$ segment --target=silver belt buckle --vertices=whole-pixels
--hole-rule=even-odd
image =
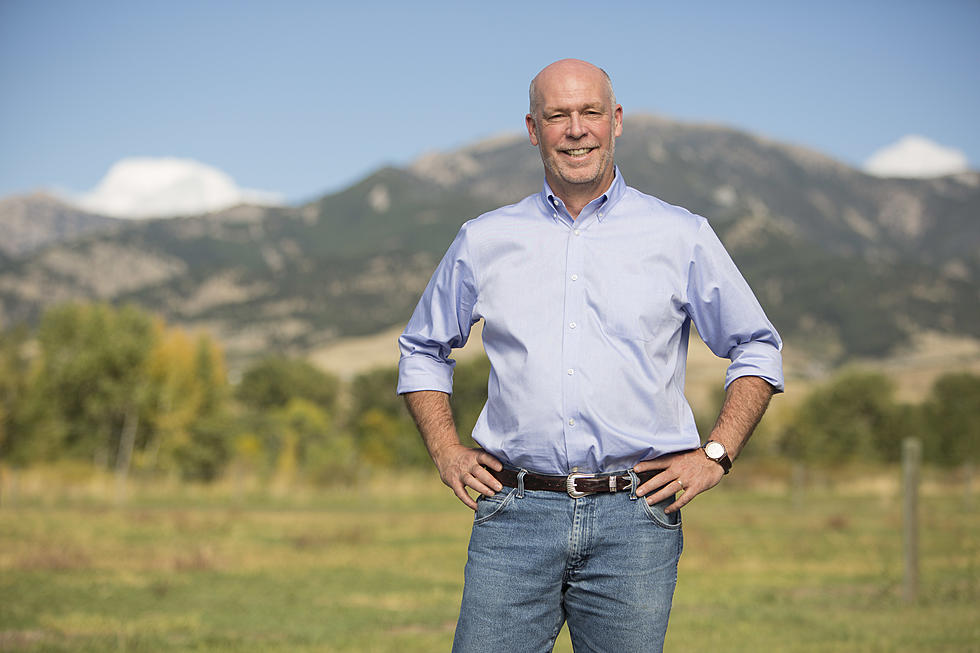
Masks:
[[[578,478],[598,478],[597,474],[574,473],[566,476],[566,490],[571,498],[579,498],[593,494],[596,492],[587,492],[577,491],[575,483]]]

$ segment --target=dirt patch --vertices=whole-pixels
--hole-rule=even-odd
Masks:
[[[21,557],[14,565],[16,569],[37,571],[42,570],[63,571],[85,569],[91,567],[91,557],[86,553],[76,548],[60,546],[49,546],[31,552]]]
[[[0,631],[0,651],[13,651],[21,649],[28,649],[48,638],[48,634],[44,631],[38,630],[11,630],[7,631]]]

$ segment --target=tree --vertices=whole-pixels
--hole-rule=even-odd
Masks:
[[[267,357],[251,365],[244,373],[236,391],[236,398],[246,406],[257,409],[278,408],[284,407],[294,398],[306,399],[321,407],[328,412],[334,410],[339,390],[339,379],[316,368],[305,360],[282,357]]]
[[[191,336],[179,328],[167,328],[163,322],[132,306],[117,308],[104,304],[68,304],[46,311],[38,328],[36,356],[23,401],[17,413],[17,437],[0,438],[0,446],[16,452],[16,456],[25,461],[67,458],[87,459],[107,469],[114,468],[122,490],[131,467],[177,469],[185,478],[214,478],[228,459],[227,383],[222,352],[208,335]],[[0,372],[11,359],[0,346]],[[5,393],[0,379],[0,402]]]
[[[248,436],[235,444],[240,467],[274,469],[276,477],[288,483],[312,464],[322,470],[337,469],[321,454],[336,443],[337,464],[344,466],[351,465],[346,448],[354,449],[349,439],[344,443],[334,423],[341,383],[336,377],[320,370],[303,359],[270,356],[255,362],[245,370],[234,394],[243,408],[241,432]],[[257,455],[256,446],[263,455]]]
[[[925,458],[940,464],[952,466],[967,463],[975,463],[980,457],[980,376],[969,373],[948,373],[938,378],[933,385],[930,395],[923,407],[924,420],[923,429]]]
[[[144,371],[155,333],[151,317],[134,307],[113,308],[105,304],[69,304],[49,310],[43,317],[38,332],[39,370],[31,391],[32,415],[43,454],[48,457],[60,455],[91,459],[104,466],[128,469],[129,457],[141,427],[141,419],[145,414],[149,398]]]
[[[29,457],[30,440],[27,436],[28,431],[25,427],[25,401],[28,393],[30,380],[30,362],[27,352],[28,331],[23,326],[0,333],[0,460],[23,464]]]
[[[894,384],[881,374],[865,372],[849,372],[812,391],[802,404],[788,428],[783,441],[783,452],[795,458],[813,462],[838,462],[857,459],[867,460],[894,461],[900,457],[901,441],[905,431],[899,419],[900,413],[894,401]]]
[[[323,484],[348,480],[356,476],[356,450],[350,436],[336,429],[329,415],[318,405],[302,398],[293,398],[277,415],[285,443],[284,452],[290,449],[302,473],[316,482]]]
[[[190,426],[189,437],[173,449],[172,455],[181,478],[185,480],[195,480],[209,482],[218,478],[230,458],[232,447],[229,426],[232,422],[223,414],[212,414],[198,419]]]
[[[350,428],[363,461],[379,466],[390,466],[411,465],[424,467],[430,464],[429,457],[402,398],[396,394],[398,370],[393,368],[384,368],[360,374],[351,383],[351,399]]]
[[[233,436],[232,420],[226,409],[227,383],[223,354],[215,342],[205,333],[192,336],[181,328],[166,328],[159,323],[156,343],[148,358],[146,372],[152,400],[151,418],[153,430],[145,445],[144,466],[176,470],[183,479],[209,481],[217,477],[229,459],[232,448],[230,441]]]

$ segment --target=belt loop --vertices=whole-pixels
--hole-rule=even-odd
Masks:
[[[630,493],[629,498],[631,501],[635,501],[639,498],[636,495],[636,490],[640,484],[639,479],[632,468],[627,471],[631,480],[629,490],[630,488]]]
[[[517,475],[517,498],[522,499],[524,498],[524,478],[528,471],[522,468]]]

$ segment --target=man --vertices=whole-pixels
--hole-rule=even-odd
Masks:
[[[721,480],[763,414],[773,393],[782,390],[781,340],[705,219],[627,187],[614,164],[615,139],[622,133],[622,114],[605,71],[583,61],[562,60],[548,66],[532,80],[526,124],[531,144],[539,148],[546,178],[542,192],[465,223],[432,277],[399,343],[402,354],[398,384],[442,479],[475,514],[454,651],[549,651],[566,620],[575,651],[661,651],[681,552],[680,508]],[[477,320],[484,319],[483,342],[491,364],[488,399],[472,435],[481,449],[461,445],[447,401],[452,385],[451,349],[462,346]],[[692,323],[715,354],[729,358],[724,406],[704,448],[683,393],[688,334]]]

